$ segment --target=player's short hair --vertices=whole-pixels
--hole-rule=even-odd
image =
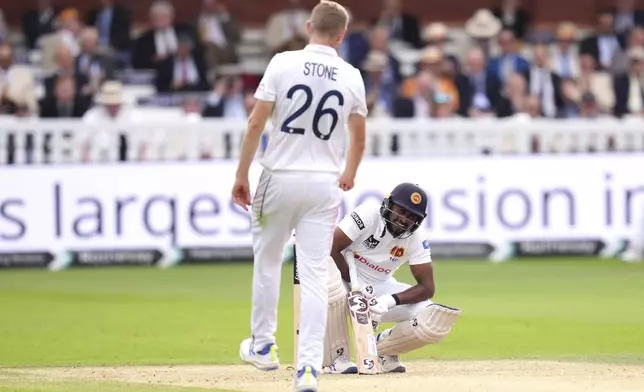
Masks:
[[[321,0],[320,2],[312,11],[310,19],[311,25],[311,31],[324,36],[332,38],[338,35],[341,31],[347,27],[349,20],[349,15],[346,9],[337,2],[328,0]]]

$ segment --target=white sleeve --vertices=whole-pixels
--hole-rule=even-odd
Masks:
[[[365,86],[364,81],[360,73],[356,68],[356,76],[357,74],[356,82],[357,80],[356,87],[357,93],[356,97],[356,101],[351,111],[351,114],[357,114],[367,118],[368,112],[366,101],[366,97]]]
[[[256,99],[264,101],[275,102],[277,95],[277,85],[279,74],[279,53],[272,58],[267,67],[256,91],[254,95]]]
[[[369,233],[373,232],[375,221],[374,216],[373,207],[366,205],[360,205],[354,209],[351,213],[347,214],[339,223],[338,226],[354,243],[365,237]]]
[[[424,235],[414,235],[412,239],[410,244],[411,252],[409,259],[409,265],[416,265],[428,263],[432,262],[431,253],[429,242]]]

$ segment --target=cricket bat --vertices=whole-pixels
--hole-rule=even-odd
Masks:
[[[377,348],[369,308],[369,301],[364,295],[361,290],[361,285],[358,279],[355,264],[353,257],[346,257],[349,268],[352,290],[347,294],[348,298],[349,313],[351,321],[356,359],[359,374],[378,374],[382,372],[381,366],[377,352]]]
[[[294,321],[294,366],[296,366],[298,355],[299,332],[300,324],[300,311],[301,297],[299,276],[298,272],[296,250],[295,245],[293,245],[293,281],[294,287],[293,291]]]

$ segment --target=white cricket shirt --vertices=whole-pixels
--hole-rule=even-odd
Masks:
[[[307,171],[340,173],[343,165],[343,157],[347,136],[347,122],[350,115],[354,113],[366,117],[367,113],[364,82],[360,72],[341,58],[333,48],[319,45],[307,45],[304,50],[283,52],[273,56],[254,96],[259,100],[276,102],[272,118],[273,129],[269,132],[269,142],[261,162],[264,167],[270,170]]]
[[[386,229],[384,220],[380,214],[380,204],[368,202],[357,207],[342,219],[338,226],[353,242],[347,249],[353,252],[358,276],[363,284],[374,284],[386,281],[394,274],[397,269],[407,262],[412,266],[432,262],[429,243],[426,237],[426,233],[422,227],[418,228],[412,235],[404,239],[395,239]]]

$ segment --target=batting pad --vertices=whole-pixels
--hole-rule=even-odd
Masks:
[[[431,304],[420,312],[411,320],[399,323],[390,329],[384,331],[377,336],[377,347],[379,355],[394,356],[404,354],[422,347],[429,344],[434,344],[443,340],[449,333],[453,325],[461,314],[461,310],[438,304]]]
[[[348,315],[347,290],[343,284],[340,273],[331,257],[329,257],[328,272],[328,311],[326,331],[324,342],[324,352],[323,367],[330,366],[337,357],[344,354],[349,355],[348,331]]]

